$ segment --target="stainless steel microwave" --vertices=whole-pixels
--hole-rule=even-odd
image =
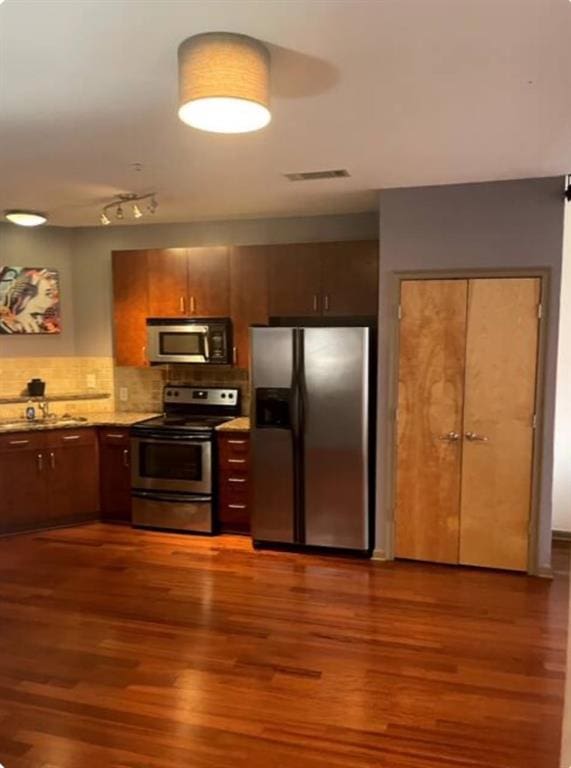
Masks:
[[[228,318],[147,318],[147,351],[149,364],[179,363],[228,365],[232,364],[232,321]]]

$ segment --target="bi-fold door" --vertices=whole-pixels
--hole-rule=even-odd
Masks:
[[[483,279],[409,280],[401,284],[400,358],[399,363],[397,475],[395,518],[395,556],[401,557],[526,571],[528,560],[538,348],[538,310],[541,286],[539,278],[487,278]]]

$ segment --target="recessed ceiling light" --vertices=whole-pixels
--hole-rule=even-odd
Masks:
[[[14,210],[4,211],[5,218],[12,223],[19,225],[19,226],[32,227],[39,226],[47,222],[47,216],[43,213],[32,211]]]
[[[221,32],[194,35],[186,40],[179,46],[179,118],[188,125],[205,131],[219,133],[244,133],[258,130],[268,125],[271,119],[269,107],[269,76],[270,62],[269,51],[261,42],[245,35]]]

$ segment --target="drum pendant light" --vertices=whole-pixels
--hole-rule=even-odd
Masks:
[[[195,128],[216,133],[242,133],[258,130],[266,126],[271,120],[269,105],[269,81],[270,59],[269,52],[263,44],[248,36],[232,33],[214,32],[196,35],[185,40],[178,48],[179,76],[179,116],[182,121]]]

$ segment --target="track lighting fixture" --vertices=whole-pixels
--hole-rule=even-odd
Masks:
[[[140,194],[134,193],[126,193],[117,195],[116,199],[105,205],[102,210],[100,216],[100,223],[105,226],[111,223],[110,215],[113,213],[118,220],[124,220],[127,206],[131,206],[133,218],[138,219],[144,217],[144,212],[138,203],[149,200],[146,210],[149,214],[154,214],[158,206],[155,195],[155,193]]]
[[[564,194],[565,198],[568,202],[571,202],[571,174],[567,176],[566,182],[567,182]]]

